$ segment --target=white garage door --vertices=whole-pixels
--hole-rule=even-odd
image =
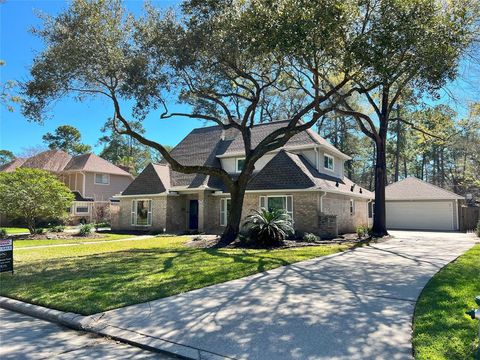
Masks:
[[[412,201],[408,202],[386,202],[386,216],[387,228],[394,229],[431,230],[454,230],[453,219],[453,204],[450,200],[445,202]]]

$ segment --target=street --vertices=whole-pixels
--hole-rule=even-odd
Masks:
[[[9,359],[45,359],[50,358],[61,359],[174,359],[167,355],[152,352],[86,333],[72,330],[49,322],[0,308],[0,358],[4,360]]]

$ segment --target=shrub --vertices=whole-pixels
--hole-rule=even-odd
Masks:
[[[90,224],[83,224],[80,228],[78,234],[78,235],[83,236],[87,236],[91,233],[93,226]]]
[[[480,236],[480,219],[479,221],[476,228],[476,234],[479,238]]]
[[[320,238],[320,237],[312,233],[305,233],[303,237],[303,241],[308,242],[315,242],[321,239]]]
[[[259,211],[255,210],[247,217],[244,225],[248,230],[251,239],[259,244],[265,246],[281,244],[285,238],[294,232],[292,220],[290,216],[283,210],[277,210],[269,211],[263,208]]]
[[[55,225],[57,226],[52,226],[49,230],[50,232],[59,233],[64,231],[65,230],[65,226],[61,225]]]
[[[16,218],[22,218],[31,234],[37,233],[36,229],[42,226],[36,222],[40,219],[55,219],[62,218],[65,214],[65,209],[69,207],[73,201],[74,197],[70,189],[55,176],[47,171],[37,169],[25,168],[19,168],[12,172],[0,172],[0,212],[6,213],[9,217]]]
[[[363,237],[364,236],[369,234],[370,232],[370,230],[367,225],[360,225],[356,227],[356,232],[359,238]]]
[[[6,229],[2,228],[0,228],[0,238],[5,238],[7,236],[7,232]]]
[[[35,234],[40,235],[45,233],[45,229],[43,228],[36,228],[35,230],[34,228],[33,234]]]

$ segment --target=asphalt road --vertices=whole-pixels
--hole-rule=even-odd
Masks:
[[[4,360],[9,359],[166,359],[174,359],[169,356],[148,351],[94,335],[65,328],[56,324],[0,308],[0,359]]]

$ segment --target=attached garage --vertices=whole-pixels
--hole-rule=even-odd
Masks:
[[[386,221],[388,229],[423,230],[452,231],[458,230],[458,201],[463,199],[463,197],[446,190],[413,177],[409,177],[401,181],[392,184],[386,187]]]

